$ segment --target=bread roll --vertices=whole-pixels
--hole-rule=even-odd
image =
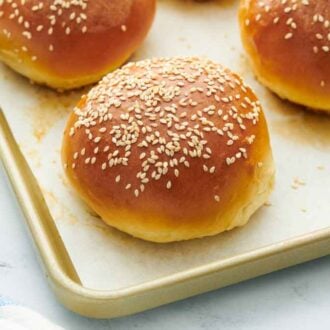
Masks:
[[[107,76],[82,99],[69,117],[63,140],[62,157],[66,174],[75,189],[86,202],[107,224],[136,237],[155,242],[167,242],[184,240],[216,234],[245,224],[253,213],[267,200],[273,185],[274,167],[266,122],[259,101],[251,89],[244,84],[238,75],[209,60],[189,57],[185,58],[160,58],[128,64]]]
[[[263,1],[253,0],[241,0],[239,19],[240,21],[242,39],[256,75],[260,81],[281,97],[311,108],[330,112],[330,0],[267,0]]]
[[[98,81],[103,75],[116,68],[126,61],[139,46],[145,37],[152,23],[155,11],[155,0],[46,0],[42,1],[24,0],[0,0],[0,60],[18,72],[36,82],[58,89],[70,89]]]

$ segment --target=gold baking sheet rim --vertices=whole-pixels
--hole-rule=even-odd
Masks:
[[[84,287],[80,281],[49,211],[37,182],[19,148],[14,138],[3,113],[0,108],[0,158],[11,182],[15,194],[25,216],[28,227],[40,257],[49,282],[59,301],[69,309],[81,315],[97,318],[107,318],[118,317],[135,313],[236,283],[326,255],[330,253],[330,228],[321,230],[225,259],[145,283],[118,290],[108,291],[94,290]]]

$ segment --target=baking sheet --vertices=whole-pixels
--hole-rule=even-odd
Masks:
[[[103,290],[113,290],[148,282],[169,275],[231,257],[317,230],[330,227],[330,118],[306,112],[302,108],[280,100],[256,82],[246,61],[239,37],[237,17],[238,1],[197,2],[177,0],[163,0],[158,2],[158,12],[153,28],[146,41],[131,60],[137,60],[156,56],[197,55],[206,56],[229,67],[240,74],[254,89],[262,102],[269,124],[277,171],[277,183],[269,203],[258,211],[247,226],[218,236],[185,242],[160,245],[146,242],[131,237],[105,225],[79,200],[67,184],[62,171],[59,154],[63,129],[69,112],[81,95],[87,89],[61,94],[33,85],[4,66],[0,66],[0,101],[16,138],[43,191],[48,205],[83,285],[88,288]]]

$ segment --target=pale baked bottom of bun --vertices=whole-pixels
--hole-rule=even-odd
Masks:
[[[76,78],[68,77],[60,77],[47,71],[35,62],[31,61],[30,57],[26,56],[22,58],[22,53],[19,58],[16,52],[3,49],[0,49],[0,61],[2,62],[10,68],[27,78],[36,83],[42,85],[59,90],[68,90],[75,89],[92,84],[100,80],[103,76],[119,67],[128,60],[131,55],[131,52],[124,57],[102,71],[94,74],[86,74]],[[23,64],[22,61],[26,61],[30,64]]]

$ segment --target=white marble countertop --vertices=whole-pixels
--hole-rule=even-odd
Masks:
[[[312,262],[265,276],[236,285],[165,306],[133,316],[112,320],[94,320],[81,317],[68,311],[58,303],[47,284],[25,227],[23,218],[1,167],[0,169],[0,294],[8,297],[39,312],[54,322],[68,330],[135,329],[265,329],[330,329],[330,323],[330,257],[323,258]]]

